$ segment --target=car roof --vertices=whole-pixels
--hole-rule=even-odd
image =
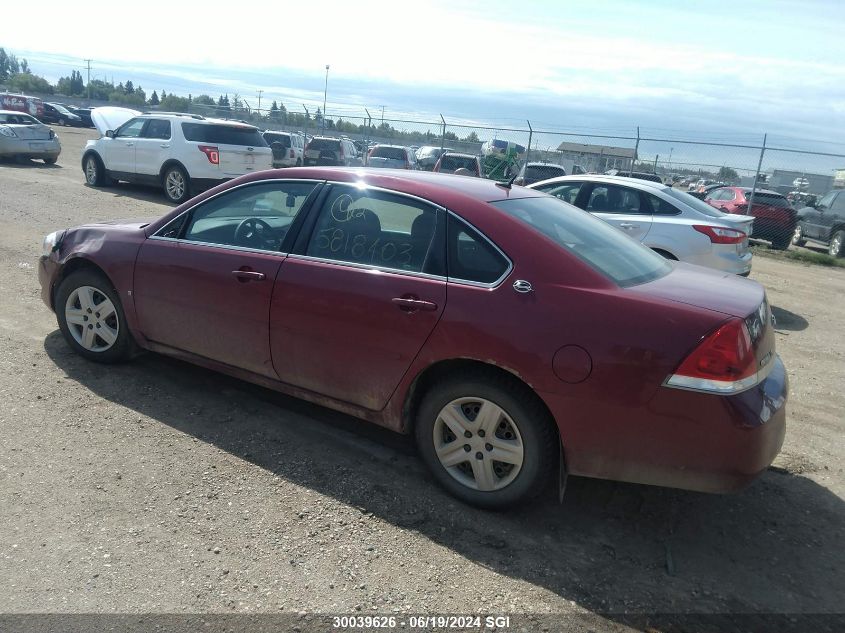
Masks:
[[[604,182],[610,184],[617,184],[642,188],[649,189],[663,190],[672,188],[660,182],[628,177],[591,174],[583,174],[581,175],[572,175],[556,177],[542,181],[543,183],[552,182],[584,181],[595,182]]]
[[[526,163],[526,166],[531,167],[555,167],[564,170],[566,169],[562,166],[554,163],[538,161],[540,162],[530,162]]]
[[[0,114],[10,114],[19,115],[24,114],[26,115],[35,117],[28,112],[26,112],[19,110],[0,110]]]
[[[269,130],[265,130],[261,133],[268,133],[280,135],[285,135],[289,136],[296,133],[294,133],[285,131]]]
[[[442,157],[451,156],[457,157],[461,157],[477,159],[478,157],[475,155],[467,153],[455,152],[449,151],[445,151]]]
[[[400,149],[409,149],[408,147],[400,145],[387,144],[377,143],[375,147],[397,148]]]

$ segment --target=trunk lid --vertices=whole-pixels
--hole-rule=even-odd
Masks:
[[[36,140],[41,141],[50,140],[52,130],[48,126],[38,123],[40,124],[26,125],[3,124],[12,129],[19,138],[25,140]]]
[[[108,106],[91,109],[91,119],[101,136],[104,136],[108,130],[115,130],[131,118],[141,115],[141,112],[127,108]]]
[[[258,147],[235,145],[218,145],[219,153],[220,168],[224,175],[231,176],[239,176],[248,173],[272,168],[272,150],[267,147]]]
[[[673,270],[662,278],[643,284],[629,288],[628,291],[658,297],[662,299],[682,303],[744,319],[750,316],[759,308],[765,297],[764,288],[756,282],[730,273],[726,273],[681,262],[673,262]]]
[[[750,236],[752,235],[754,216],[748,215],[735,214],[725,213],[722,217],[718,218],[717,222],[721,222],[730,228],[735,228],[744,232]]]

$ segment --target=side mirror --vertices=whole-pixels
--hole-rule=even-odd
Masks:
[[[112,130],[107,130],[106,133],[106,137],[111,138],[115,137],[114,136],[114,131]]]

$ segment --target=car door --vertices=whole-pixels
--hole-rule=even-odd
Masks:
[[[443,273],[443,211],[417,198],[379,190],[335,184],[310,220],[312,225],[278,273],[270,314],[270,343],[274,366],[282,382],[375,411],[383,408],[441,316],[446,302],[446,282]]]
[[[835,196],[827,209],[820,213],[819,224],[819,231],[820,239],[827,241],[831,240],[834,227],[840,226],[845,218],[845,196],[840,190]]]
[[[643,241],[651,227],[652,221],[651,208],[640,191],[636,189],[614,184],[593,183],[585,209],[617,228],[633,239]]]
[[[135,306],[141,332],[149,341],[270,377],[275,377],[270,355],[268,320],[274,281],[284,259],[289,230],[319,184],[312,181],[279,181],[251,182],[203,202],[172,221],[143,243],[136,261],[133,289]]]
[[[113,172],[130,175],[135,173],[135,159],[136,143],[146,123],[146,119],[140,118],[133,118],[122,125],[116,130],[110,142],[103,143],[102,147],[104,163],[107,170]]]
[[[135,142],[135,170],[136,174],[158,177],[162,166],[170,155],[171,123],[168,119],[148,119],[147,125]]]
[[[825,215],[830,213],[830,208],[837,195],[837,191],[830,191],[816,203],[815,207],[810,209],[804,213],[803,217],[804,233],[807,237],[824,240],[826,237],[823,230],[826,223]]]

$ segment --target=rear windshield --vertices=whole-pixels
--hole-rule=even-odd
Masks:
[[[566,174],[564,168],[555,166],[527,166],[525,170],[525,176],[528,178],[543,180],[560,176],[565,176]]]
[[[218,124],[207,124],[183,122],[182,129],[186,140],[190,141],[214,144],[266,147],[266,144],[257,128],[247,126]]]
[[[787,199],[781,195],[769,193],[762,193],[758,192],[754,194],[754,204],[764,204],[772,207],[781,208],[790,208],[791,205]],[[745,193],[746,199],[751,199],[751,191]]]
[[[406,158],[406,154],[404,148],[378,146],[372,150],[371,157],[374,157],[404,161]]]
[[[279,143],[285,148],[289,148],[291,143],[289,136],[285,135],[277,134],[265,133],[264,138],[267,143],[271,145],[274,143]]]
[[[337,151],[340,147],[340,141],[331,139],[312,139],[308,145],[308,148],[312,150],[324,150]]]
[[[727,215],[699,199],[685,192],[672,188],[666,187],[663,192],[691,207],[701,213],[710,217],[721,218]]]
[[[441,158],[441,169],[453,171],[460,168],[464,168],[473,171],[477,170],[476,160],[472,157],[452,156],[447,155]]]
[[[551,196],[513,199],[491,202],[494,206],[516,218],[553,241],[622,287],[628,287],[648,282],[665,275],[672,269],[667,260],[610,225],[586,212]]]

